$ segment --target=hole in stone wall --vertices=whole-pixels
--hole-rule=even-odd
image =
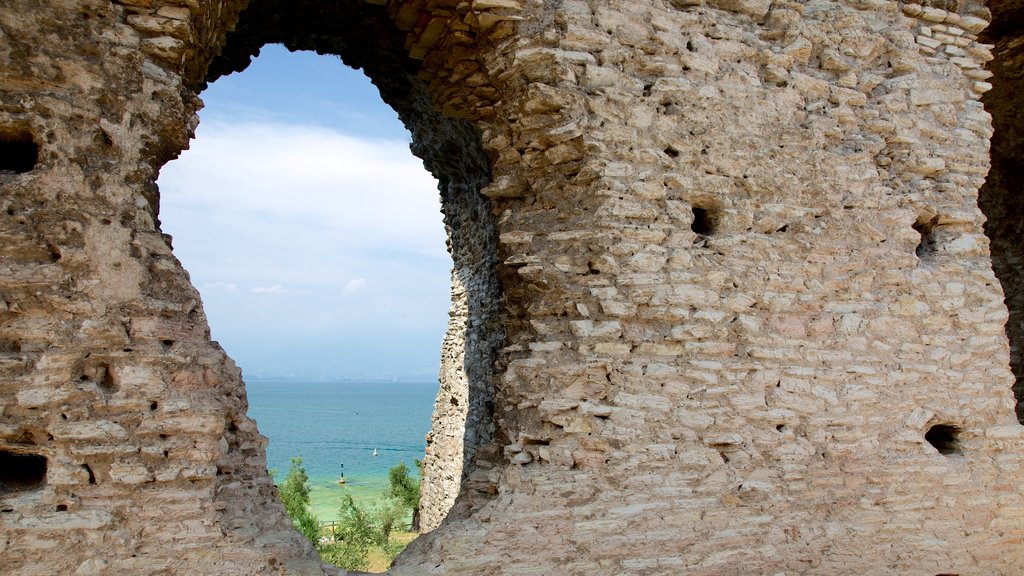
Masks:
[[[105,392],[110,393],[117,391],[119,386],[115,375],[110,366],[106,364],[100,365],[100,373],[97,382],[98,387]]]
[[[0,493],[6,493],[38,489],[45,484],[47,468],[47,458],[41,455],[0,450]]]
[[[937,250],[937,243],[934,234],[935,223],[937,220],[937,216],[919,216],[912,228],[918,233],[920,238],[919,242],[915,248],[915,254],[921,261],[929,261]]]
[[[18,174],[30,172],[38,162],[39,149],[30,132],[18,130],[8,131],[0,129],[0,171],[6,171]]]
[[[424,438],[437,395],[438,345],[449,320],[451,259],[438,213],[437,184],[422,168],[423,161],[410,155],[407,132],[388,141],[379,134],[382,123],[365,110],[352,109],[336,95],[360,90],[350,70],[310,76],[347,75],[314,97],[285,100],[269,86],[297,87],[291,80],[258,78],[264,54],[243,74],[216,82],[202,96],[206,105],[194,144],[161,172],[161,227],[174,235],[174,250],[201,291],[213,335],[244,371],[250,413],[269,440],[268,463],[280,483],[288,472],[291,457],[299,455],[310,481],[313,510],[323,521],[336,520],[344,486],[358,486],[362,494],[384,493],[389,468],[404,462],[415,477],[413,460],[425,458]],[[446,220],[452,235],[474,236],[476,220],[489,212],[458,204],[482,197],[460,180],[440,177]],[[238,109],[253,109],[237,100],[242,92],[279,100],[267,109],[272,120],[233,117],[217,104],[228,99]],[[440,161],[463,166],[476,162],[473,148],[447,142]],[[293,72],[310,68],[294,59],[312,57],[269,46],[263,49]],[[437,410],[472,411],[480,401],[471,394],[468,403],[449,398],[437,400]],[[316,102],[326,102],[333,113],[311,120],[297,120],[294,111],[320,110]],[[242,146],[231,158],[203,158],[207,141],[219,152]],[[237,471],[252,465],[250,460],[218,463],[219,471]],[[251,212],[257,220],[237,222],[216,216]],[[201,175],[193,176],[180,172],[193,157]],[[445,345],[448,356],[461,360],[458,341]],[[470,174],[464,178],[476,187],[487,183],[482,175]],[[465,210],[474,221],[465,224],[450,212]],[[209,231],[216,230],[218,253],[210,252]],[[422,351],[410,349],[419,336],[430,344]],[[225,434],[230,446],[239,430],[228,427]],[[209,174],[209,166],[221,166],[228,174]],[[330,179],[344,173],[356,175],[351,181]],[[266,256],[284,254],[284,261],[261,260]],[[466,370],[464,366],[442,366],[442,371]],[[340,69],[337,59],[318,57]],[[425,233],[432,215],[437,226]],[[473,244],[486,249],[487,237]],[[230,190],[216,183],[231,180]],[[163,341],[168,353],[174,342]],[[288,223],[283,216],[300,215]]]
[[[925,440],[941,454],[946,455],[961,454],[961,449],[959,443],[959,439],[960,429],[956,426],[941,424],[937,424],[929,428],[925,435]]]
[[[715,225],[713,215],[708,208],[697,206],[692,207],[693,220],[691,226],[691,230],[700,236],[707,236],[714,233]]]

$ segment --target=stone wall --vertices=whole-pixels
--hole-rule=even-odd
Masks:
[[[0,8],[0,128],[3,150],[0,274],[0,464],[0,549],[11,574],[319,574],[313,551],[288,526],[265,471],[264,440],[247,417],[241,374],[210,338],[198,296],[159,230],[155,172],[187,143],[203,83],[244,65],[266,41],[331,53],[366,71],[413,132],[415,150],[439,179],[454,266],[452,327],[446,340],[425,493],[434,530],[416,541],[391,572],[397,574],[1022,574],[1020,475],[1024,434],[1014,414],[1007,303],[1019,313],[1019,262],[1012,252],[1021,214],[1013,194],[1014,110],[1001,78],[1016,78],[1013,7],[994,7],[995,77],[984,70],[992,46],[977,41],[990,13],[976,5],[764,0],[414,0],[379,3],[254,0],[239,18],[235,1],[28,1]],[[985,197],[996,276],[977,198],[989,167],[989,138],[997,168]],[[458,485],[453,512],[440,521]]]
[[[3,385],[0,389],[0,451],[43,456],[46,461],[40,484],[26,484],[16,477],[23,468],[17,460],[4,463],[0,545],[6,574],[225,574],[280,572],[284,564],[314,559],[310,545],[292,531],[265,470],[264,441],[245,414],[247,406],[239,370],[212,341],[198,295],[158,227],[157,169],[186,145],[195,121],[196,99],[183,83],[198,60],[213,55],[214,42],[233,21],[241,3],[165,4],[96,1],[50,2],[21,1],[0,6],[0,137],[13,136],[39,150],[34,168],[4,172],[2,186],[3,273],[0,277]]]

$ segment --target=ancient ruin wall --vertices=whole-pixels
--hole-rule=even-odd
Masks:
[[[508,324],[495,412],[507,465],[492,477],[494,498],[467,519],[450,522],[416,543],[395,573],[414,574],[425,564],[442,573],[600,573],[691,574],[802,573],[1017,573],[1023,556],[1012,548],[1021,501],[1013,480],[1020,462],[1020,429],[1013,416],[1001,289],[990,266],[976,195],[988,168],[989,118],[978,99],[987,89],[989,48],[975,40],[988,14],[978,5],[950,13],[938,7],[887,3],[661,3],[565,1],[519,27],[536,42],[516,38],[485,57],[492,79],[511,82],[483,136],[496,159],[489,194],[499,215]]]
[[[241,3],[150,6],[150,2],[6,2],[0,9],[0,134],[13,135],[39,150],[35,165],[5,173],[2,187],[4,248],[2,280],[3,384],[0,390],[0,448],[16,455],[33,454],[47,459],[39,484],[24,484],[22,460],[5,461],[0,545],[7,574],[214,574],[279,572],[284,564],[313,558],[310,546],[291,529],[265,471],[264,440],[245,414],[247,406],[239,371],[210,338],[199,297],[157,225],[158,200],[154,183],[158,168],[185,147],[194,124],[195,99],[183,83],[196,62],[213,56],[217,39],[233,22]]]
[[[471,449],[454,513],[401,557],[395,574],[759,574],[1016,574],[1024,571],[1020,548],[1022,429],[1014,416],[1003,291],[993,271],[976,197],[987,170],[992,124],[979,99],[987,89],[989,47],[975,40],[989,14],[980,6],[923,6],[875,0],[837,3],[748,0],[505,0],[254,4],[235,25],[239,6],[229,1],[28,1],[0,8],[0,136],[14,161],[2,167],[2,344],[0,547],[10,574],[288,574],[321,572],[307,544],[288,526],[265,471],[264,442],[245,415],[244,387],[237,369],[211,341],[199,300],[157,226],[156,170],[186,144],[203,81],[245,66],[247,56],[268,40],[335,53],[367,71],[413,130],[417,151],[440,178],[455,261],[466,294],[465,358],[466,402],[480,406],[463,440]],[[458,330],[447,347],[458,371]]]

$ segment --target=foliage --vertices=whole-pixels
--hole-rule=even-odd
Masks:
[[[389,469],[389,487],[385,493],[386,497],[397,499],[404,508],[411,509],[413,517],[411,529],[416,531],[419,527],[420,481],[410,476],[408,467],[402,462]],[[422,462],[416,459],[415,463],[421,476],[422,474]]]
[[[394,541],[391,537],[393,533],[406,527],[404,522],[411,507],[414,527],[418,527],[419,481],[410,476],[409,469],[404,463],[398,464],[389,471],[389,486],[384,495],[389,501],[378,507],[367,508],[357,505],[350,494],[344,494],[339,511],[338,523],[333,533],[333,541],[321,540],[321,536],[325,535],[317,519],[309,509],[309,494],[308,477],[302,465],[302,458],[293,457],[288,473],[279,486],[280,497],[296,528],[314,544],[324,561],[343,568],[348,571],[361,571],[369,569],[371,550],[378,559],[382,556],[390,563],[405,547],[405,543]]]
[[[321,555],[324,560],[350,571],[366,569],[370,550],[377,547],[390,563],[404,547],[403,543],[392,542],[391,534],[400,528],[407,511],[406,507],[400,502],[394,502],[377,508],[369,509],[357,505],[349,494],[345,494],[339,512],[339,522],[335,534],[335,542],[322,546]]]
[[[309,496],[308,477],[302,465],[302,458],[293,456],[289,470],[284,480],[279,487],[279,494],[283,504],[295,527],[310,540],[314,546],[318,546],[320,537],[320,524],[317,518],[309,509]]]
[[[350,571],[363,570],[367,569],[370,548],[387,542],[387,537],[382,538],[382,531],[375,526],[371,513],[356,504],[350,494],[344,494],[339,512],[339,523],[334,534],[335,542],[324,546],[321,552],[321,557],[326,561]]]
[[[339,528],[337,532],[336,539],[361,545],[369,546],[381,543],[380,531],[375,527],[371,513],[364,508],[356,505],[351,495],[345,494],[342,500],[339,517]]]
[[[369,566],[369,548],[345,542],[334,542],[323,545],[319,550],[321,558],[324,562],[340,567],[348,571],[365,571]]]
[[[389,469],[389,487],[386,492],[386,496],[398,499],[404,506],[415,509],[419,507],[420,493],[420,482],[409,475],[409,470],[406,463],[402,462]]]
[[[385,546],[389,541],[392,532],[405,527],[403,521],[406,514],[406,508],[402,505],[394,502],[393,504],[376,509],[373,514],[373,523],[378,532],[378,545]]]

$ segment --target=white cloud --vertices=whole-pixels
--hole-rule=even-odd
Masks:
[[[269,287],[255,287],[250,290],[250,292],[258,294],[278,294],[282,293],[287,290],[279,284],[275,284]]]
[[[343,294],[351,294],[357,292],[361,290],[365,287],[366,283],[366,279],[361,277],[349,281],[346,283],[342,291]]]
[[[372,235],[391,248],[440,256],[446,253],[437,184],[418,159],[412,157],[404,141],[360,139],[324,128],[273,123],[252,122],[236,125],[214,122],[201,124],[191,149],[182,154],[181,159],[162,168],[160,180],[165,204],[198,210],[228,211],[227,218],[234,218],[232,208],[269,219],[302,218],[312,227],[344,239],[348,243],[366,243]]]
[[[213,291],[215,290],[234,293],[239,291],[236,283],[229,283],[221,281],[216,282],[212,282],[204,283],[199,289],[203,291]]]
[[[382,351],[394,348],[395,333],[409,337],[405,357],[435,358],[448,320],[450,258],[447,253],[436,182],[401,141],[362,139],[324,128],[255,121],[231,124],[204,121],[190,150],[162,169],[159,182],[161,197],[160,217],[163,230],[175,236],[175,252],[201,290],[214,337],[250,371],[278,355],[277,362],[299,362],[283,349],[272,354],[260,347],[281,337],[296,347],[328,346],[334,351],[322,360],[352,367],[386,362],[373,353],[338,352],[355,349],[351,342],[370,342],[370,334],[380,334]],[[413,352],[413,334],[418,347],[427,352]],[[307,357],[304,368],[313,367]]]

